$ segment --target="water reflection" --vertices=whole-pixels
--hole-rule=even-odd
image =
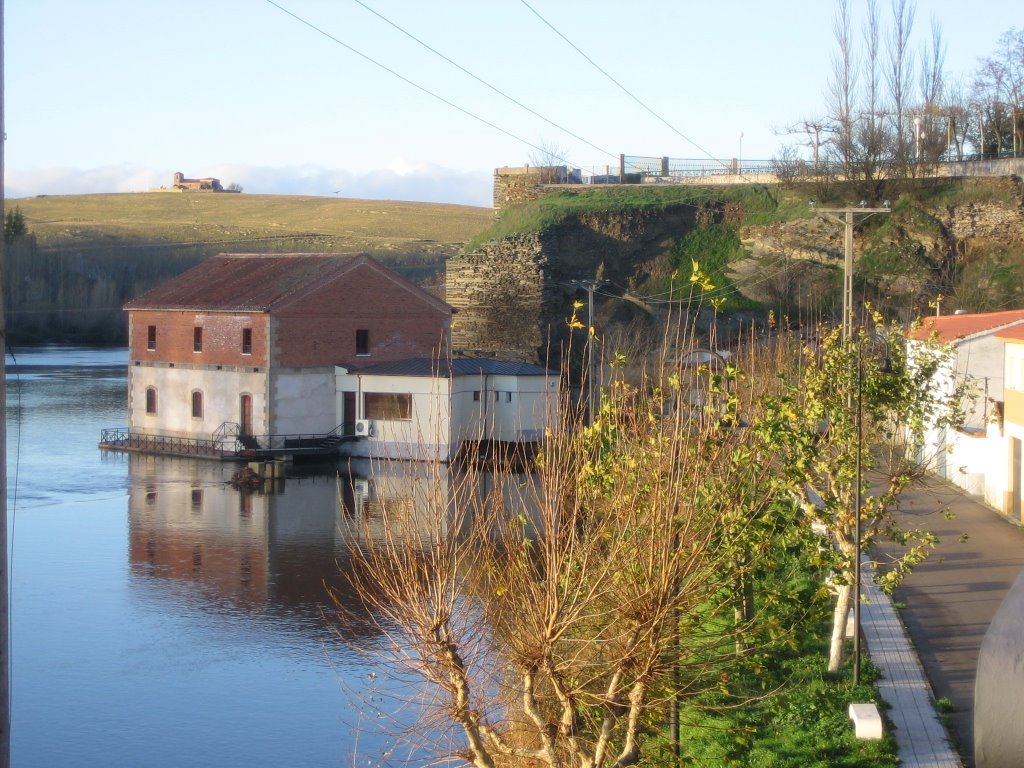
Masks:
[[[225,604],[251,613],[304,618],[317,628],[335,611],[328,594],[334,594],[348,610],[358,615],[359,603],[347,591],[347,573],[350,566],[348,540],[362,536],[383,537],[386,518],[395,530],[429,538],[433,531],[435,510],[442,510],[442,534],[458,535],[459,510],[473,505],[467,494],[482,498],[493,489],[490,474],[474,474],[471,488],[457,469],[420,463],[396,463],[375,466],[358,460],[332,470],[268,480],[256,492],[234,487],[230,482],[235,465],[199,460],[133,455],[129,456],[129,559],[132,577],[149,591],[152,581],[189,585],[187,594],[195,606],[221,610]],[[506,502],[521,505],[519,481],[513,478],[505,480]],[[368,631],[370,623],[354,622],[335,627],[343,635]],[[167,594],[182,595],[181,589],[170,589]]]
[[[248,494],[229,485],[235,464],[102,452],[96,446],[101,429],[125,423],[125,351],[52,348],[19,354],[17,363],[8,359],[8,460],[11,561],[12,764],[37,767],[76,765],[139,766],[221,765],[272,766],[375,765],[393,742],[391,735],[416,714],[401,706],[417,695],[410,681],[387,682],[376,657],[386,641],[371,618],[341,625],[326,591],[334,588],[348,610],[359,606],[346,590],[347,536],[365,520],[371,535],[382,530],[384,508],[427,526],[431,504],[456,507],[460,476],[446,468],[358,463],[303,473],[293,466],[284,481]],[[402,708],[398,721],[372,726],[367,700]],[[484,494],[492,481],[485,477],[466,494]],[[511,500],[517,494],[514,481],[505,489]]]

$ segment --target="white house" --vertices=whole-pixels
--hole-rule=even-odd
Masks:
[[[342,448],[343,452],[353,456],[451,460],[463,445],[529,443],[539,441],[545,428],[557,424],[559,411],[558,375],[532,364],[496,360],[461,358],[438,361],[425,357],[358,368],[336,368],[338,418],[342,422],[353,420],[363,440],[347,443]]]
[[[1002,503],[1003,445],[1001,417],[1004,394],[1004,341],[1000,337],[1010,329],[1024,328],[1024,309],[990,313],[963,313],[927,318],[908,334],[908,356],[913,359],[915,347],[934,340],[950,345],[954,354],[950,366],[936,377],[934,386],[946,388],[965,382],[970,386],[972,396],[966,405],[962,427],[950,432],[937,430],[925,436],[925,443],[929,448],[925,460],[935,474],[992,503],[997,499]]]

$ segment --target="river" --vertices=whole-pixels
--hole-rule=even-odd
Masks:
[[[339,514],[357,514],[381,480],[364,479],[339,512],[336,472],[292,476],[258,493],[246,494],[228,485],[235,464],[103,452],[96,448],[101,428],[126,424],[126,351],[47,346],[7,355],[8,511],[11,583],[12,765],[36,768],[76,766],[372,766],[410,758],[406,746],[394,751],[394,732],[408,721],[382,718],[374,709],[397,707],[411,697],[407,690],[389,687],[372,657],[380,639],[368,623],[357,636],[342,630],[333,618],[325,584],[337,584],[345,547],[337,525]]]

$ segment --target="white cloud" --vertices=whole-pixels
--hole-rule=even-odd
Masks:
[[[490,171],[469,173],[396,158],[389,167],[359,174],[344,170],[312,165],[281,167],[221,164],[199,169],[179,169],[187,175],[213,175],[226,186],[236,182],[248,193],[329,196],[450,203],[487,207],[492,206],[492,177]],[[69,168],[52,168],[29,170],[8,167],[5,174],[6,196],[10,198],[25,197],[43,194],[76,194],[144,191],[170,185],[175,168],[158,170],[131,165],[120,165],[81,170]]]

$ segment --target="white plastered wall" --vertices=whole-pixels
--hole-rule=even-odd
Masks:
[[[241,422],[240,400],[242,393],[252,396],[252,431],[255,435],[268,433],[267,414],[267,376],[265,372],[254,372],[241,369],[216,369],[138,365],[129,365],[129,426],[132,432],[194,438],[208,438],[225,422]],[[203,418],[192,417],[192,393],[197,390],[203,393]],[[146,413],[146,389],[153,386],[157,393],[157,412],[153,414]]]

